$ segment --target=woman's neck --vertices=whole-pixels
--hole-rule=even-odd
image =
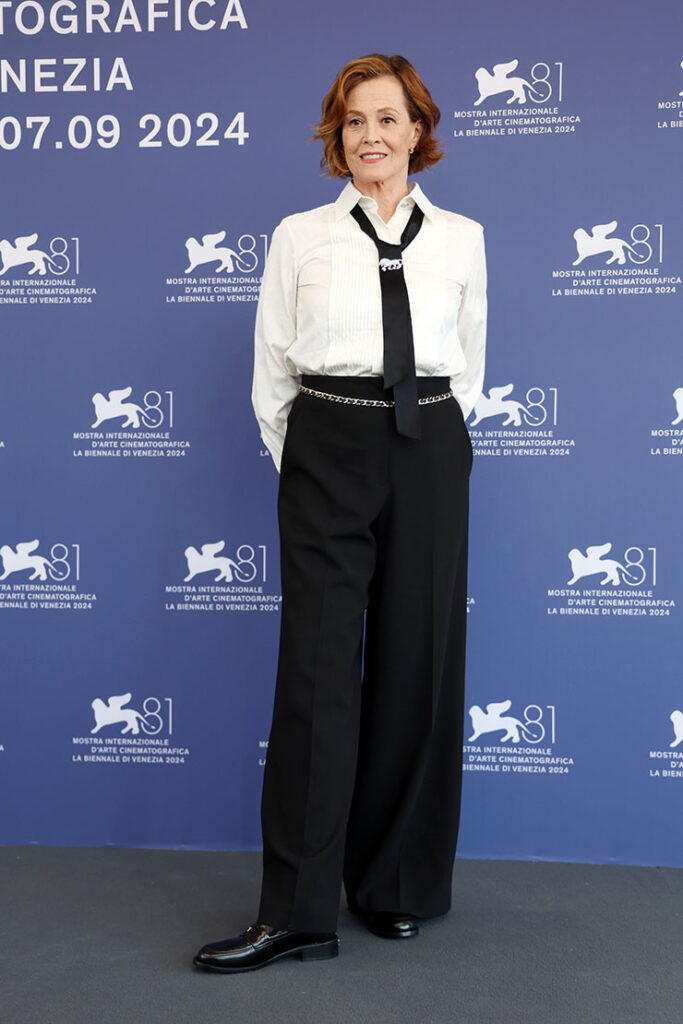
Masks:
[[[401,183],[385,182],[380,181],[360,183],[353,181],[354,187],[362,194],[374,199],[377,203],[379,216],[386,224],[392,218],[401,199],[410,194],[411,189],[406,180]]]

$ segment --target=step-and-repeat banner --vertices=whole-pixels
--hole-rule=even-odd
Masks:
[[[490,310],[485,386],[468,423],[473,445],[464,798],[458,856],[683,865],[683,547],[680,524],[683,464],[682,245],[683,28],[679,2],[599,4],[578,0],[568,9],[529,0],[513,6],[497,0],[467,14],[446,0],[332,6],[240,0],[4,0],[0,10],[0,843],[260,850],[259,803],[274,689],[281,606],[276,502],[278,478],[250,406],[254,315],[270,235],[283,216],[333,201],[345,183],[320,174],[320,145],[310,139],[323,96],[343,63],[368,52],[401,53],[416,65],[443,114],[437,133],[448,153],[438,166],[416,178],[432,201],[485,224]]]

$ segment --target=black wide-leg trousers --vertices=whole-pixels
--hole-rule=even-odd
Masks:
[[[280,928],[311,932],[336,931],[342,879],[348,901],[366,910],[398,911],[420,917],[436,917],[450,910],[452,878],[460,816],[464,704],[469,486],[473,450],[460,406],[455,397],[419,406],[422,438],[413,439],[397,434],[393,408],[340,403],[299,391],[290,410],[282,457],[278,497],[281,563],[282,615],[274,706],[262,789],[263,876],[258,919]],[[380,377],[303,375],[304,386],[357,398],[391,398]],[[420,398],[449,391],[448,377],[417,377]]]

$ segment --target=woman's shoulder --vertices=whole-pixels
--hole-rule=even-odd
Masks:
[[[277,226],[284,225],[292,231],[313,227],[318,224],[327,224],[331,210],[334,205],[333,203],[328,203],[303,211],[294,212],[284,216]]]
[[[454,211],[435,206],[438,216],[445,222],[447,226],[455,231],[464,232],[476,236],[483,232],[484,228],[483,224],[470,217]]]

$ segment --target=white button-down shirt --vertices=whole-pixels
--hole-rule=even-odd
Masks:
[[[375,199],[360,194],[350,179],[335,202],[285,217],[274,229],[264,269],[256,316],[252,402],[263,440],[279,472],[289,410],[297,393],[302,374],[381,376],[383,372],[383,328],[377,247],[349,213],[358,201],[381,239],[397,244],[416,202],[425,214],[420,231],[403,253],[404,273],[411,309],[416,371],[417,376],[449,376],[451,390],[467,418],[481,392],[484,378],[487,304],[484,235],[482,225],[468,217],[433,206],[416,182],[411,183],[409,195],[401,200],[388,224],[381,219]]]

